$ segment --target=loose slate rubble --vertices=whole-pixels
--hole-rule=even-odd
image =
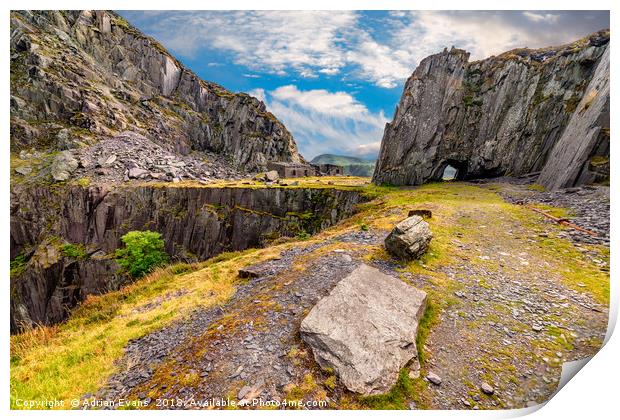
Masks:
[[[219,156],[205,152],[196,152],[190,155],[182,155],[137,133],[128,131],[101,141],[91,146],[75,150],[80,166],[73,176],[78,177],[88,176],[92,181],[115,182],[127,181],[134,179],[149,181],[171,182],[183,180],[193,180],[209,182],[215,179],[240,179],[242,174],[233,168]]]
[[[324,368],[332,368],[346,387],[352,391],[366,395],[374,395],[387,392],[396,383],[400,369],[417,356],[416,339],[418,324],[426,309],[426,293],[407,284],[372,267],[363,264],[338,283],[329,295],[319,301],[301,323],[301,337],[312,349],[316,361]]]
[[[415,215],[404,220],[397,224],[385,240],[385,246],[388,252],[397,258],[406,260],[419,258],[426,250],[432,238],[432,233],[427,222],[424,221],[421,216]]]

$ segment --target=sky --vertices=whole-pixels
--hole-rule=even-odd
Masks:
[[[564,44],[609,26],[609,12],[605,11],[123,11],[118,12],[140,30],[156,39],[184,64],[203,79],[217,83],[234,92],[246,92],[264,101],[267,107],[292,133],[302,154],[309,160],[323,152],[370,158],[376,158],[386,121],[391,121],[406,80],[424,57],[454,46],[470,51],[470,60],[479,60],[514,48],[527,47],[534,48]]]

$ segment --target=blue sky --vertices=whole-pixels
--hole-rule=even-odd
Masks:
[[[120,11],[121,15],[144,32],[160,41],[168,50],[202,78],[220,84],[230,90],[249,93],[264,101],[268,107],[292,132],[303,155],[309,159],[321,153],[334,153],[374,158],[377,154],[385,123],[391,119],[401,94],[403,85],[422,58],[453,46],[471,51],[471,60],[481,59],[517,47],[540,47],[570,42],[597,30],[609,27],[609,13],[605,11]]]

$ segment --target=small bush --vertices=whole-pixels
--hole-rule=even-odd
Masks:
[[[118,263],[131,277],[138,278],[148,274],[156,268],[165,264],[168,260],[168,255],[164,250],[164,242],[161,237],[160,233],[151,231],[130,231],[121,238],[125,247],[116,250],[115,256]]]
[[[17,277],[21,275],[24,271],[26,266],[27,261],[25,255],[23,254],[18,254],[14,259],[10,261],[10,277]]]
[[[311,236],[308,232],[302,229],[296,234],[296,238],[300,240],[306,240],[310,238]]]
[[[62,251],[63,255],[70,258],[79,259],[84,259],[88,256],[83,245],[81,244],[64,244],[62,247]]]

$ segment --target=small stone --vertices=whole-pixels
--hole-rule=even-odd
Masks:
[[[439,386],[442,382],[442,378],[433,372],[429,372],[426,377],[427,380],[435,385]]]
[[[432,212],[431,210],[423,209],[415,209],[409,211],[408,216],[409,217],[416,215],[426,219],[427,218],[432,218]]]
[[[488,395],[493,395],[494,393],[494,389],[491,385],[486,382],[482,382],[480,388],[482,391],[484,393]]]
[[[279,175],[277,171],[269,171],[265,173],[264,176],[265,181],[270,182],[274,182],[278,180],[279,179]]]
[[[15,172],[19,173],[18,174],[26,176],[32,173],[32,167],[26,165],[22,165],[15,168]]]
[[[109,166],[113,164],[116,161],[117,157],[117,156],[113,154],[108,157],[104,159],[104,158],[101,159],[97,162],[101,165],[99,166]]]
[[[419,359],[414,359],[412,363],[408,374],[410,379],[418,379],[421,375],[420,368],[420,364],[418,360]]]
[[[539,332],[543,330],[543,326],[538,324],[533,324],[532,326],[532,330],[536,332]]]
[[[129,169],[128,176],[130,178],[134,178],[134,179],[138,178],[142,178],[146,176],[149,172],[143,169],[136,167],[134,168]]]
[[[68,180],[71,175],[71,173],[77,169],[79,165],[72,153],[67,151],[63,151],[56,156],[52,164],[50,169],[52,177],[55,181],[64,181]]]
[[[237,394],[237,399],[239,400],[243,399],[246,395],[252,391],[252,387],[251,387],[247,385],[241,388]]]

